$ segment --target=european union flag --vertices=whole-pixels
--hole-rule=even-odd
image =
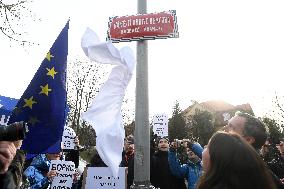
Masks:
[[[19,121],[23,121],[27,123],[29,127],[29,131],[23,142],[22,149],[26,150],[29,153],[43,153],[47,152],[52,153],[60,151],[60,143],[66,119],[66,105],[67,107],[66,98],[66,71],[68,48],[68,35],[69,21],[68,21],[43,61],[40,66],[29,85],[18,102],[13,112],[8,124]],[[51,149],[48,147],[56,145],[57,145]]]

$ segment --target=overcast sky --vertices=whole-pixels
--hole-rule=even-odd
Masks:
[[[284,2],[280,0],[240,0],[236,1],[220,0],[187,1],[183,0],[148,0],[148,13],[172,10],[176,10],[178,26],[180,37],[178,38],[153,40],[148,42],[149,50],[149,101],[150,115],[161,113],[171,114],[175,99],[179,101],[182,109],[186,108],[193,100],[202,101],[218,99],[224,100],[234,105],[245,103],[251,103],[256,113],[260,115],[267,110],[271,94],[279,90],[283,95],[284,87],[283,83],[284,43]],[[69,59],[84,57],[80,44],[81,37],[87,26],[95,31],[102,40],[106,39],[109,16],[117,16],[132,15],[137,13],[137,0],[105,0],[101,1],[87,0],[76,1],[72,0],[53,0],[45,1],[35,0],[30,8],[37,18],[41,19],[40,23],[27,18],[23,23],[27,24],[19,29],[28,33],[28,38],[40,44],[24,48],[16,44],[12,44],[0,34],[1,65],[0,84],[0,95],[20,98],[44,57],[69,17],[70,17],[69,54]],[[135,74],[127,90],[127,96],[135,102]],[[126,42],[115,45],[119,48],[129,45],[136,54],[136,42]]]

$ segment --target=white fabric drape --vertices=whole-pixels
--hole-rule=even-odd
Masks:
[[[120,50],[114,47],[110,41],[106,42],[100,42],[95,32],[88,28],[82,37],[81,44],[82,48],[85,53],[91,60],[104,64],[109,64],[116,65],[112,70],[107,81],[102,86],[99,92],[93,101],[88,111],[82,114],[82,118],[86,121],[90,123],[95,130],[97,135],[96,142],[96,148],[101,158],[107,166],[111,168],[112,173],[115,177],[118,172],[120,162],[121,162],[125,133],[122,120],[121,108],[126,89],[131,78],[136,61],[135,61],[133,53],[130,47],[125,47]]]

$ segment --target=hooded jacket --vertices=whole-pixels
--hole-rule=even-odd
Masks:
[[[48,173],[50,164],[50,160],[48,160],[45,154],[40,154],[34,158],[30,165],[24,172],[24,174],[27,178],[29,180],[30,186],[31,189],[43,189],[47,188],[50,182],[49,181],[46,175]]]
[[[202,168],[200,160],[198,163],[193,163],[189,161],[188,162],[187,164],[183,164],[181,165],[177,157],[175,149],[170,148],[168,159],[169,161],[169,166],[172,173],[174,175],[177,177],[182,178],[186,178],[188,182],[188,189],[195,189],[196,187],[197,182],[202,173]],[[192,151],[200,158],[202,157],[202,153],[203,149],[200,145],[201,144],[194,143],[196,144],[192,144]]]

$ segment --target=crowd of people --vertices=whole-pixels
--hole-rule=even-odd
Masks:
[[[256,189],[279,189],[284,188],[284,141],[281,139],[276,143],[267,137],[265,126],[260,120],[246,113],[237,112],[228,122],[228,125],[215,133],[210,139],[207,145],[203,147],[196,142],[185,140],[181,146],[179,141],[171,141],[166,137],[158,137],[153,143],[150,155],[150,182],[155,188],[166,189]],[[20,150],[20,141],[11,142],[5,141],[0,141],[0,186],[4,189],[26,188],[37,189],[43,189],[48,188],[53,178],[57,173],[53,170],[49,171],[50,161],[62,159],[62,152],[50,154],[39,154],[29,161],[25,160],[24,152]],[[130,135],[125,138],[125,143],[122,155],[121,167],[127,167],[127,188],[129,189],[134,180],[134,158],[135,152],[134,137]],[[98,167],[107,167],[104,163],[97,152],[96,152],[87,166]],[[73,161],[78,168],[79,150],[75,150],[65,153],[66,160]],[[78,175],[74,174],[74,183],[71,189],[78,189],[82,188],[82,179],[77,179]],[[186,155],[186,162],[181,156],[177,149],[182,148]],[[76,140],[76,144],[80,143]]]
[[[229,124],[213,135],[204,149],[198,143],[192,142],[183,142],[183,148],[187,155],[187,161],[183,163],[181,156],[178,152],[178,142],[175,141],[169,142],[168,138],[163,137],[157,140],[157,151],[151,153],[151,183],[155,188],[166,189],[184,188],[193,189],[263,189],[279,189],[284,188],[284,173],[283,140],[276,144],[271,142],[267,136],[265,125],[257,118],[246,113],[237,112],[235,116],[228,121]],[[132,160],[127,166],[133,171],[133,166],[134,146],[131,147]],[[130,172],[132,180],[128,180],[128,189],[133,183],[133,173]]]

